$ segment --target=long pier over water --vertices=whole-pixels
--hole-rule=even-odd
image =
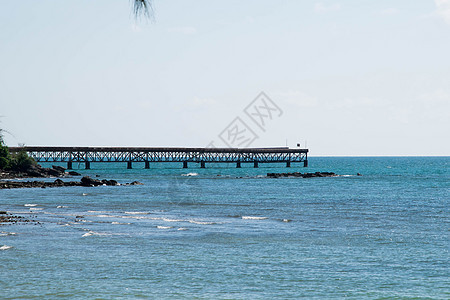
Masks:
[[[131,169],[133,162],[145,162],[145,169],[150,169],[150,162],[178,162],[183,163],[183,168],[187,168],[189,163],[199,163],[201,168],[205,168],[206,163],[236,163],[236,167],[240,168],[242,163],[252,163],[256,169],[260,163],[286,163],[286,167],[290,167],[292,162],[303,163],[304,168],[308,166],[308,161],[307,157],[308,149],[291,149],[287,147],[271,148],[158,148],[136,147],[58,147],[36,146],[26,146],[24,147],[10,147],[11,152],[25,151],[38,162],[62,162],[67,163],[67,169],[72,169],[74,163],[83,163],[86,169],[90,169],[91,162],[127,162],[127,169]]]

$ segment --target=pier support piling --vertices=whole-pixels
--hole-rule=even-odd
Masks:
[[[90,161],[85,161],[85,169],[90,169]]]
[[[236,165],[236,168],[241,168],[241,163],[239,160]]]
[[[149,162],[147,159],[145,162],[145,167],[143,168],[148,169],[150,168],[150,166]]]
[[[291,162],[289,161],[286,162],[286,166],[287,168],[291,167]]]
[[[183,163],[183,168],[188,168],[188,163],[189,162],[185,161]]]
[[[304,160],[304,167],[308,167],[308,160],[306,160],[308,159]]]
[[[132,169],[132,161],[128,161],[127,164],[127,169]]]
[[[254,168],[258,168],[258,163],[256,160],[254,163]]]
[[[201,161],[200,165],[201,163],[201,168],[205,168],[205,163],[206,162],[202,161]]]
[[[67,169],[71,170],[72,168],[72,161],[68,161],[67,164]]]

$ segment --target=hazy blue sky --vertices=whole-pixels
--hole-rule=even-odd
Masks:
[[[276,1],[154,0],[155,17],[153,22],[135,22],[131,15],[130,0],[25,0],[0,2],[0,104],[1,126],[13,134],[4,136],[8,144],[51,145],[142,146],[205,146],[213,140],[216,146],[224,146],[218,136],[237,116],[260,137],[250,146],[281,146],[307,142],[311,155],[450,155],[450,0],[376,0],[316,1],[282,0]],[[263,90],[284,113],[266,122],[265,132],[255,125],[242,110]]]

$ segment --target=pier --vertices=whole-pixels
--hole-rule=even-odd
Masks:
[[[271,148],[159,148],[137,147],[59,147],[37,146],[26,146],[24,147],[11,147],[9,148],[12,153],[24,151],[37,162],[67,163],[67,169],[73,169],[73,163],[83,163],[86,169],[90,169],[91,163],[110,162],[126,162],[128,170],[132,168],[134,162],[145,162],[144,168],[149,169],[151,163],[158,162],[178,162],[182,163],[183,168],[188,168],[188,163],[195,163],[200,164],[200,168],[206,168],[206,163],[235,163],[237,168],[246,163],[253,164],[253,168],[258,168],[261,163],[285,163],[286,167],[290,167],[292,163],[303,163],[304,168],[308,166],[308,161],[307,157],[308,149],[292,149],[287,147]]]

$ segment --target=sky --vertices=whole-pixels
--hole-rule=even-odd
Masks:
[[[3,137],[8,145],[96,146],[267,147],[308,147],[311,156],[343,156],[450,155],[450,0],[339,0],[335,1],[293,0],[270,1],[266,0],[153,0],[154,18],[135,20],[129,0],[22,0],[24,1],[0,1],[0,127],[9,132]]]

